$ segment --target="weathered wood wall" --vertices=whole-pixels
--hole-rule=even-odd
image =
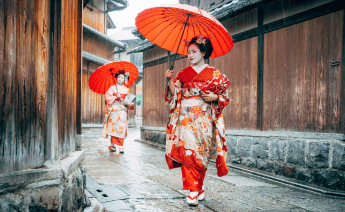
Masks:
[[[90,89],[88,85],[88,81],[91,75],[91,74],[100,66],[89,62],[88,67],[89,70],[83,70],[82,81],[82,123],[85,124],[102,124],[104,118],[106,105],[104,95],[98,94],[94,92]]]
[[[46,115],[47,77],[48,59],[49,49],[41,47],[49,46],[49,38],[47,30],[49,29],[49,2],[42,2],[42,3],[6,0],[0,2],[0,23],[1,27],[0,46],[1,51],[0,60],[2,69],[0,73],[0,117],[0,130],[1,134],[0,151],[0,172],[7,172],[15,170],[21,170],[28,167],[40,166],[44,161],[44,153],[46,133]]]
[[[343,38],[343,10],[272,32],[265,34],[265,40],[264,89],[264,103],[263,130],[286,130],[328,132],[340,132],[340,95],[341,89],[344,89],[341,84],[341,63]],[[332,61],[339,61],[338,65],[332,66]]]
[[[165,73],[167,69],[167,64],[161,64],[144,69],[143,79],[144,83],[143,90],[143,126],[150,126],[159,127],[166,126],[167,120],[167,115],[168,111],[165,105],[164,96],[164,88],[166,84]],[[175,70],[178,70],[179,66],[176,66]]]
[[[114,61],[114,45],[108,42],[106,42],[90,35],[84,33],[83,36],[83,51],[85,51],[98,56],[105,59],[112,61]]]
[[[106,33],[105,20],[105,14],[101,11],[90,5],[86,5],[88,6],[83,9],[83,23],[101,32],[102,33]],[[91,10],[92,8],[92,12]]]
[[[304,1],[290,1],[291,4],[287,5],[279,1],[270,1],[269,5],[264,5],[263,27],[258,28],[258,8],[252,9],[222,21],[222,23],[234,38],[235,42],[232,51],[224,56],[217,58],[210,58],[209,64],[216,67],[230,79],[231,84],[229,88],[230,102],[224,111],[227,129],[276,130],[344,133],[345,120],[342,116],[345,106],[340,105],[344,100],[344,73],[342,61],[342,53],[345,49],[343,39],[344,11],[335,8],[338,1],[322,0],[308,4]],[[164,74],[168,66],[167,51],[156,47],[144,52],[144,77],[143,92],[144,96],[143,107],[143,126],[166,127],[167,110],[164,105],[163,94],[165,85]],[[187,59],[180,59],[175,62],[175,72],[189,65]],[[263,59],[262,63],[263,71],[263,77],[258,77],[259,49],[262,49]],[[263,45],[259,46],[257,34],[263,32]],[[264,90],[259,93],[258,84],[261,80]],[[270,13],[269,8],[278,10]],[[263,102],[259,109],[258,100]],[[155,99],[158,94],[161,100]],[[320,5],[328,3],[325,7]]]
[[[128,125],[136,125],[135,117],[136,105],[135,103],[134,106],[134,110],[129,110],[128,113]],[[136,85],[135,83],[129,87],[129,92],[135,95],[136,95]]]
[[[56,118],[54,118],[56,125],[56,138],[53,136],[56,141],[58,145],[53,148],[55,152],[54,158],[64,157],[75,149],[76,119],[76,113],[77,87],[79,87],[75,84],[80,82],[77,78],[78,74],[77,71],[78,64],[81,63],[81,58],[77,58],[78,54],[77,55],[78,50],[81,46],[78,43],[78,31],[77,27],[80,27],[81,21],[78,22],[78,10],[81,10],[79,1],[67,0],[61,0],[60,2],[56,2],[56,13],[61,15],[57,17],[57,24],[55,44],[56,45],[54,49],[60,49],[60,51],[54,51],[54,58],[57,58],[56,65],[53,75],[54,83],[56,82],[56,85],[53,90],[53,99],[55,106],[52,114],[56,114]]]
[[[61,159],[74,150],[75,118],[76,104],[74,103],[76,92],[75,82],[77,81],[76,74],[76,63],[81,60],[76,57],[77,42],[76,27],[79,1],[65,0],[53,2],[48,0],[42,1],[6,0],[0,2],[0,65],[1,69],[0,78],[0,173],[39,167],[49,158]],[[51,36],[54,36],[54,44]]]
[[[223,114],[227,121],[226,124],[227,129],[249,129],[253,130],[256,129],[257,109],[257,103],[256,99],[257,93],[257,37],[256,37],[235,43],[232,51],[224,56],[216,58],[210,58],[210,64],[218,69],[229,78],[231,84],[228,89],[229,93],[230,101],[227,107],[226,106]]]

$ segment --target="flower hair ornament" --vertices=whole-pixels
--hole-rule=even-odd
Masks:
[[[197,44],[202,44],[206,45],[206,40],[207,38],[203,35],[199,35],[196,41]]]

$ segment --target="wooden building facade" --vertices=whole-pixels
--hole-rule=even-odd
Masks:
[[[39,167],[47,160],[51,159],[60,160],[75,150],[75,137],[81,124],[79,120],[80,114],[80,98],[77,97],[80,89],[81,51],[81,44],[80,40],[82,29],[82,1],[68,0],[53,1],[49,0],[36,0],[32,1],[14,0],[6,0],[0,2],[0,122],[0,173],[4,173]]]
[[[222,17],[218,18],[234,39],[234,46],[231,52],[222,57],[210,58],[209,64],[217,68],[229,78],[231,83],[229,89],[230,103],[225,109],[224,113],[227,129],[270,131],[320,132],[329,133],[345,133],[345,98],[344,94],[345,86],[345,79],[343,59],[344,13],[340,1],[323,0],[319,1],[275,1],[270,0],[266,1],[258,1]],[[163,94],[165,83],[164,73],[168,66],[167,63],[170,59],[166,50],[156,47],[144,50],[144,84],[143,89],[144,97],[143,126],[164,127],[167,121],[168,110],[164,106]],[[189,65],[186,56],[178,56],[175,66],[176,73],[181,69]]]
[[[103,65],[113,61],[118,60],[115,56],[115,51],[126,49],[125,44],[111,38],[106,35],[108,29],[115,28],[115,26],[111,20],[108,13],[115,10],[121,10],[127,8],[127,1],[123,1],[124,7],[121,8],[112,6],[109,1],[101,0],[92,0],[88,1],[84,1],[83,18],[83,50],[82,73],[82,88],[81,92],[82,102],[82,124],[102,124],[103,122],[105,111],[105,100],[104,95],[93,92],[88,85],[88,81],[92,73],[98,68]]]

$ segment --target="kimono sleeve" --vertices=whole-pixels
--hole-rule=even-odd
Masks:
[[[136,102],[134,99],[134,105],[133,106],[128,108],[130,110],[134,110],[134,106]],[[131,94],[130,93],[130,90],[128,90],[127,95]]]
[[[114,93],[112,87],[110,87],[106,93],[105,95],[105,99],[107,104],[110,105],[115,101],[116,97],[115,95],[114,97]]]
[[[164,95],[165,99],[165,102],[168,104],[172,103],[171,102],[174,98],[174,94],[172,95],[168,89],[170,88],[166,87]],[[173,80],[175,87],[176,88],[180,88],[182,87],[181,72],[181,70],[177,75],[175,79]],[[176,94],[176,91],[175,92]]]
[[[218,114],[222,113],[222,112],[224,108],[229,102],[229,98],[227,89],[230,85],[230,82],[226,76],[222,74],[221,73],[215,81],[218,85],[218,88],[216,93],[218,97],[218,101],[214,105],[215,113]]]

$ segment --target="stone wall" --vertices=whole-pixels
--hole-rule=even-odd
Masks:
[[[85,182],[84,172],[81,166],[85,156],[84,151],[75,151],[61,161],[47,161],[42,168],[30,169],[22,171],[0,174],[0,211],[4,212],[21,211],[48,211],[52,212],[65,211],[78,212],[83,210],[83,206]]]
[[[240,133],[235,131],[227,133],[227,141],[229,149],[229,153],[228,162],[258,169],[287,177],[293,178],[325,187],[340,190],[345,190],[345,143],[341,134],[302,133],[286,132],[265,132],[243,131]]]
[[[231,130],[227,130],[226,133],[229,150],[227,163],[239,164],[276,175],[280,175],[318,185],[324,187],[337,190],[345,190],[345,138],[343,134],[321,133],[314,133],[267,131]],[[165,128],[145,127],[141,127],[141,139],[161,144],[165,144]]]

